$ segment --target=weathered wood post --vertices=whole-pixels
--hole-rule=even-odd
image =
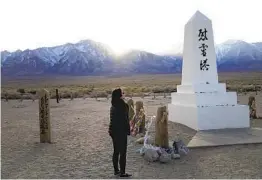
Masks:
[[[250,118],[255,119],[257,118],[256,111],[256,104],[255,97],[254,96],[250,96],[249,98],[249,102],[248,102],[250,114]]]
[[[129,99],[127,102],[127,103],[129,107],[129,122],[132,121],[133,122],[135,116],[134,103],[133,99]]]
[[[167,148],[169,147],[168,132],[168,115],[167,108],[166,106],[162,106],[157,109],[157,113],[155,125],[155,145],[163,148]]]
[[[135,122],[138,126],[138,133],[140,134],[144,134],[145,132],[145,118],[146,118],[145,114],[144,105],[143,101],[138,101],[134,104],[136,105],[135,110],[135,116],[134,118]]]
[[[50,117],[50,113],[49,98],[49,94],[47,90],[43,89],[39,91],[39,114],[40,132],[40,143],[51,143],[51,134]]]
[[[58,104],[59,102],[59,93],[57,88],[56,90],[56,100]]]

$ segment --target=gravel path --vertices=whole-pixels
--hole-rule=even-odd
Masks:
[[[93,99],[75,99],[72,101],[66,99],[57,104],[55,100],[51,100],[51,108],[52,144],[39,144],[38,102],[26,101],[20,102],[16,101],[2,102],[1,129],[1,157],[2,169],[1,178],[41,178],[45,179],[54,178],[115,178],[112,174],[113,170],[111,159],[113,149],[111,140],[107,133],[109,120],[108,118],[110,102],[106,100],[96,101]],[[189,155],[185,156],[178,160],[173,160],[170,164],[148,163],[135,151],[141,147],[141,145],[131,144],[128,147],[127,168],[127,172],[132,173],[135,178],[262,178],[262,144],[230,146],[211,148],[201,148],[191,150]],[[169,131],[170,141],[174,138],[178,131],[186,143],[194,136],[195,131],[184,126],[169,122]],[[167,104],[171,99],[162,99],[154,100],[147,98],[144,101],[147,115],[155,115],[158,106],[162,104]],[[252,126],[258,126],[262,127],[262,120],[257,120],[252,122]],[[257,101],[261,109],[262,100],[257,97]],[[245,97],[239,97],[240,101],[247,102]],[[154,123],[151,129],[153,136]]]

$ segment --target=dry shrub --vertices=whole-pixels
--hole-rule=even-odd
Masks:
[[[112,94],[112,89],[108,89],[104,91],[109,95]]]
[[[32,99],[32,95],[30,94],[24,94],[22,95],[22,99],[25,99],[23,100],[27,99],[26,100],[31,99]]]
[[[164,92],[164,88],[162,87],[154,87],[152,90],[153,93],[163,93]]]
[[[123,87],[122,89],[124,92],[126,96],[131,96],[133,93],[133,89],[130,87]]]
[[[134,93],[130,94],[130,97],[142,97],[143,95],[143,93],[139,92],[138,93]]]
[[[85,95],[80,92],[73,92],[73,97],[76,98],[81,98]]]
[[[88,95],[93,91],[89,88],[85,89],[87,88],[83,89],[81,89],[77,91],[79,93],[77,94],[84,95]]]
[[[150,92],[152,90],[148,87],[143,87],[141,88],[141,92],[144,92],[142,93],[146,92]]]
[[[226,91],[230,91],[239,92],[239,87],[237,86],[231,85],[227,85],[226,89],[228,90]]]
[[[247,92],[255,92],[256,90],[256,86],[253,85],[249,85],[244,87],[246,93]]]
[[[25,89],[21,88],[20,88],[16,91],[22,94],[26,93],[25,92]]]
[[[168,86],[164,88],[164,92],[167,93],[177,92],[177,88],[172,86]]]
[[[71,93],[69,92],[65,92],[61,93],[60,97],[64,99],[72,98],[71,97]]]
[[[37,91],[35,90],[29,90],[28,93],[35,95],[36,95]]]
[[[108,97],[108,93],[104,91],[94,91],[96,92],[92,92],[90,95],[91,98],[107,98]]]
[[[51,92],[50,99],[56,99],[56,95],[52,93]]]
[[[177,92],[177,88],[173,86],[165,86],[161,87],[157,86],[151,89],[153,90],[150,92],[157,93],[168,93]]]
[[[6,97],[7,99],[21,99],[22,95],[18,93],[6,93]],[[5,98],[5,97],[1,97],[1,98]]]
[[[261,91],[261,86],[255,85],[240,85],[242,86],[236,85],[227,85],[227,90],[230,91],[243,93],[252,92]]]

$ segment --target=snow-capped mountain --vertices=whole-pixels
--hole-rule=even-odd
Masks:
[[[143,51],[139,51],[138,50],[134,51],[131,51],[124,55],[125,56],[118,57],[114,63],[114,73],[122,72],[135,73],[170,73],[181,72],[181,70],[182,58],[178,56],[163,56],[157,55]]]
[[[88,74],[97,72],[101,72],[107,69],[110,64],[112,58],[110,52],[106,47],[99,43],[90,40],[86,40],[75,44],[68,43],[60,46],[39,48],[34,50],[16,51],[12,53],[5,51],[1,54],[1,61],[2,73],[5,75],[17,75],[40,74],[52,73],[57,74]]]
[[[223,57],[234,57],[232,58],[239,57],[245,57],[246,60],[256,60],[256,56],[260,54],[262,51],[260,51],[259,45],[254,44],[250,44],[246,42],[237,40],[229,40],[220,45],[216,47],[217,59],[218,61],[225,60]]]
[[[181,72],[182,68],[182,56],[178,51],[177,55],[171,56],[157,55],[147,52],[135,50],[131,51],[120,57],[114,55],[108,46],[91,40],[84,40],[75,44],[69,43],[60,46],[39,48],[34,50],[30,50],[10,52],[6,51],[1,52],[1,66],[2,74],[7,76],[16,75],[54,74],[75,75],[88,75],[92,74],[96,75],[103,74],[136,73],[172,73]],[[230,40],[216,46],[216,50],[218,67],[219,71],[253,71],[262,70],[262,43],[249,43],[237,40]]]
[[[262,43],[248,43],[243,41],[237,40],[229,40],[221,44],[216,47],[216,52],[218,64],[218,68],[221,70],[229,70],[233,71],[242,70],[262,70]]]

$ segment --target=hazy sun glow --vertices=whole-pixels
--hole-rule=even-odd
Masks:
[[[86,39],[90,39],[107,44],[118,54],[120,54],[130,49],[139,49],[157,53],[172,52],[180,46],[183,41],[184,25],[197,9],[212,19],[216,43],[220,43],[228,39],[238,39],[253,42],[262,41],[262,26],[261,19],[262,15],[261,6],[261,0],[1,0],[0,3],[0,50],[8,50],[13,51],[17,49],[25,50],[26,48],[32,49],[45,46],[51,46],[63,44],[69,42],[74,43]]]

